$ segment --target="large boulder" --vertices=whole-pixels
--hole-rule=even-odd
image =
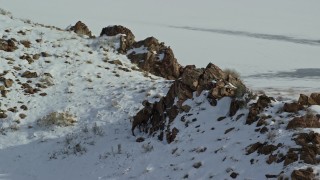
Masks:
[[[92,37],[92,34],[88,27],[82,22],[80,21],[78,21],[75,25],[70,28],[70,30],[74,32],[79,35],[86,35],[90,37]]]
[[[155,75],[163,77],[167,79],[173,80],[179,78],[180,74],[181,65],[177,61],[171,48],[164,45],[164,43],[160,43],[157,39],[153,37],[149,37],[144,40],[134,43],[127,53],[128,58],[134,63],[138,65],[138,67],[145,71]]]
[[[131,30],[123,26],[119,25],[114,25],[116,26],[110,26],[103,28],[100,34],[100,36],[104,36],[104,35],[108,36],[112,36],[121,35],[120,40],[120,46],[118,50],[121,53],[126,53],[129,48],[131,48],[131,47],[135,41],[135,37]]]

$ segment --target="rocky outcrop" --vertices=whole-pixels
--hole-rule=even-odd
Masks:
[[[165,46],[164,43],[160,43],[157,39],[153,37],[149,37],[144,40],[134,43],[128,51],[127,55],[130,60],[134,63],[138,65],[138,67],[145,71],[149,72],[154,75],[164,77],[164,78],[173,80],[178,78],[180,75],[181,65],[179,64],[174,56],[173,52],[170,47]]]
[[[18,49],[16,45],[16,44],[13,39],[6,40],[2,39],[0,39],[0,50],[8,52],[12,52],[16,50],[17,49]]]
[[[163,140],[165,135],[168,143],[171,143],[175,138],[179,130],[175,127],[171,128],[170,125],[172,121],[174,121],[177,115],[188,110],[183,104],[187,99],[191,99],[194,95],[200,95],[205,89],[207,92],[207,98],[211,105],[216,105],[217,100],[223,97],[234,97],[236,88],[230,81],[237,85],[243,85],[241,81],[231,76],[227,76],[220,68],[215,65],[210,63],[206,68],[197,68],[194,66],[186,66],[182,71],[182,73],[179,79],[173,82],[166,96],[161,98],[160,101],[154,103],[154,104],[146,106],[141,110],[138,113],[134,118],[132,126],[132,132],[134,135],[134,131],[137,126],[143,126],[144,132],[150,135],[154,135],[158,133],[159,140]]]
[[[82,22],[80,21],[78,21],[75,25],[70,28],[70,30],[74,32],[79,35],[85,35],[91,37],[92,37],[92,34],[88,27]]]
[[[100,34],[100,36],[104,36],[104,35],[108,36],[112,36],[121,35],[120,40],[120,46],[118,50],[121,53],[126,53],[128,49],[130,49],[135,41],[135,37],[131,30],[123,26],[119,25],[114,25],[116,26],[110,26],[103,28]]]

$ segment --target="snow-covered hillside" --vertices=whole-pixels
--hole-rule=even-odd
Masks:
[[[320,88],[319,83],[314,83],[320,79],[320,65],[318,61],[320,56],[319,35],[320,24],[317,19],[320,15],[319,11],[320,1],[316,0],[264,0],[243,0],[239,1],[229,0],[177,0],[173,1],[167,0],[138,0],[134,1],[126,0],[115,1],[111,0],[78,0],[76,4],[73,0],[57,0],[53,1],[47,0],[16,0],[12,1],[6,0],[0,0],[1,7],[13,12],[15,16],[63,28],[80,19],[88,25],[94,34],[99,34],[102,28],[107,25],[120,24],[125,26],[132,30],[139,40],[149,36],[155,36],[163,41],[173,49],[178,60],[183,65],[194,64],[202,68],[211,62],[222,68],[228,68],[235,69],[241,73],[243,79],[249,87],[255,90],[263,90],[276,96],[298,97],[300,93],[310,93]],[[310,74],[309,69],[313,67],[316,73]],[[72,12],[69,7],[64,4],[72,4]],[[304,70],[307,73],[302,73],[296,69]]]
[[[136,58],[151,49],[145,48],[137,48],[122,54],[117,51],[123,47],[123,36],[119,35],[112,36],[90,37],[61,29],[14,18],[10,15],[0,15],[0,86],[1,90],[0,105],[0,178],[5,180],[66,179],[200,179],[260,179],[284,177],[315,177],[319,171],[318,163],[320,131],[319,118],[320,108],[318,95],[307,97],[307,102],[299,101],[299,106],[281,101],[265,96],[256,96],[248,91],[235,99],[232,93],[220,97],[211,102],[208,98],[211,89],[201,89],[200,94],[194,92],[190,98],[186,98],[182,105],[188,108],[184,111],[179,111],[168,125],[178,130],[171,142],[157,138],[158,132],[152,136],[135,129],[135,137],[131,131],[132,123],[145,106],[145,102],[158,104],[175,83],[186,83],[190,75],[201,70],[191,67],[179,67],[180,77],[169,74],[168,79],[159,77],[140,69],[127,57]],[[166,62],[166,57],[171,52],[160,43],[160,50],[152,51],[153,55],[158,58],[156,68],[148,67],[152,73],[160,73],[157,68]],[[224,82],[223,88],[239,89],[229,82]],[[302,124],[294,123],[294,117],[305,119]],[[215,87],[219,85],[218,79],[210,80],[211,85]],[[181,99],[178,95],[173,103],[178,104]],[[293,171],[313,167],[313,173],[308,170]],[[198,86],[198,82],[190,82],[191,86]],[[235,102],[239,103],[236,109],[232,108]],[[189,86],[182,84],[178,87]],[[213,69],[207,68],[209,73]],[[240,106],[242,100],[246,102]]]

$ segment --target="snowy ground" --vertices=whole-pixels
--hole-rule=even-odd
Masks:
[[[320,88],[319,83],[315,83],[320,79],[320,70],[318,69],[316,75],[312,77],[277,77],[279,71],[293,72],[297,69],[307,68],[320,68],[318,60],[320,56],[320,37],[318,31],[320,25],[315,17],[319,16],[318,9],[320,2],[316,0],[305,1],[301,0],[271,0],[266,1],[246,0],[239,1],[225,0],[209,0],[193,1],[189,0],[163,1],[150,0],[120,1],[106,0],[102,2],[97,0],[90,1],[80,0],[82,1],[62,0],[53,1],[33,0],[28,1],[18,0],[14,1],[0,0],[1,7],[13,12],[18,17],[29,19],[42,23],[55,25],[63,28],[80,20],[84,21],[97,36],[103,27],[114,24],[120,24],[129,27],[140,40],[148,36],[154,36],[172,47],[180,63],[184,65],[193,64],[203,67],[212,62],[223,68],[230,68],[235,69],[241,73],[246,84],[257,90],[264,90],[271,94],[276,95],[277,90],[281,90],[283,95],[295,96],[300,92],[315,91]],[[262,73],[271,73],[268,77],[255,76]]]

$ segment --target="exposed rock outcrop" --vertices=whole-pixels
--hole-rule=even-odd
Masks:
[[[70,30],[74,32],[79,35],[86,35],[90,37],[92,37],[92,34],[88,27],[82,22],[80,21],[78,21],[75,25],[70,28]]]
[[[170,47],[165,46],[164,43],[160,43],[157,39],[153,37],[149,37],[144,40],[134,43],[127,53],[128,58],[134,63],[138,65],[142,69],[155,75],[163,77],[167,79],[173,80],[179,78],[180,74],[181,65],[179,64],[174,56],[173,52]]]
[[[179,79],[173,82],[166,96],[161,98],[160,101],[154,103],[153,105],[147,106],[138,112],[138,114],[134,117],[134,121],[132,125],[132,132],[134,135],[134,131],[137,126],[143,126],[144,132],[150,135],[155,135],[159,131],[158,139],[163,140],[165,134],[168,144],[175,140],[176,134],[180,131],[175,127],[171,128],[170,125],[179,113],[186,112],[183,104],[187,99],[191,99],[195,95],[199,96],[205,89],[208,93],[207,98],[211,105],[215,105],[218,99],[225,97],[234,97],[236,88],[230,81],[231,81],[236,85],[240,85],[244,86],[240,80],[231,76],[227,76],[220,68],[215,65],[210,63],[206,68],[197,68],[194,66],[185,66]]]

